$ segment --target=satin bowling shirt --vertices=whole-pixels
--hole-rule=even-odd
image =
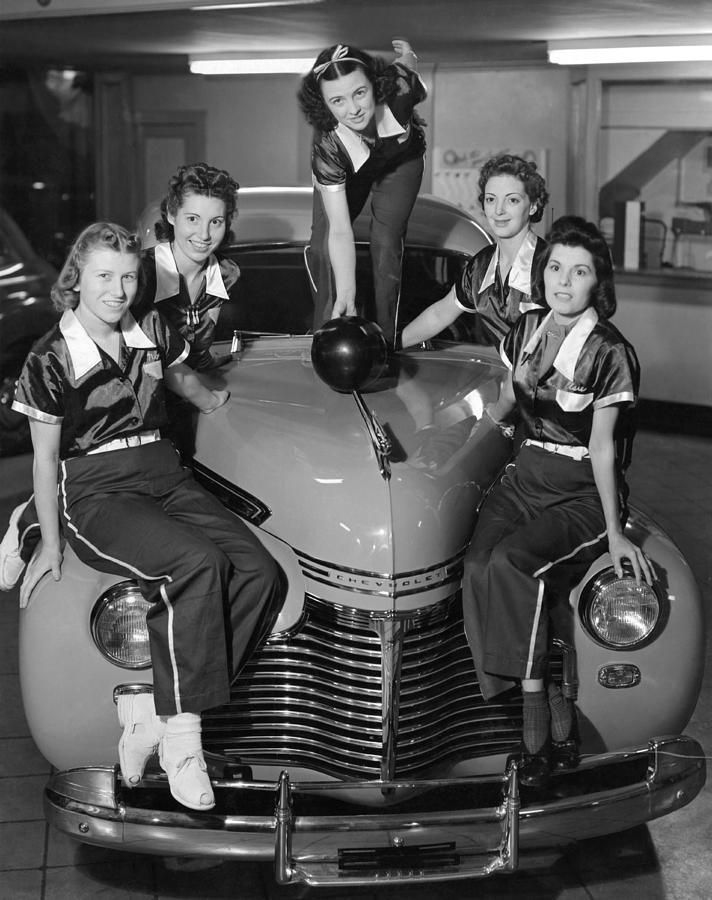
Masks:
[[[529,230],[514,260],[509,273],[503,285],[498,276],[499,248],[495,245],[487,246],[470,259],[456,285],[456,301],[464,312],[478,314],[477,339],[483,343],[499,347],[501,340],[523,313],[540,307],[531,300],[532,274],[547,246],[546,242]]]
[[[513,386],[523,426],[523,437],[558,444],[589,447],[594,410],[614,404],[623,404],[616,431],[617,456],[621,469],[628,465],[633,428],[631,408],[637,402],[640,375],[638,362],[634,349],[609,320],[600,318],[594,307],[588,307],[575,323],[564,339],[552,363],[543,372],[542,361],[544,346],[543,335],[553,313],[543,309],[525,313],[502,341],[501,356],[513,375]]]
[[[117,438],[162,428],[167,424],[163,370],[186,359],[190,348],[183,337],[154,309],[150,309],[136,320],[129,310],[121,319],[120,365],[100,348],[89,336],[72,310],[66,310],[57,325],[34,345],[27,358],[18,382],[13,409],[41,422],[61,424],[60,459],[84,455],[88,450]]]
[[[390,68],[396,72],[398,91],[387,103],[377,104],[375,113],[377,133],[375,142],[368,141],[359,133],[341,123],[329,132],[315,132],[312,147],[312,168],[314,185],[320,191],[344,191],[349,184],[361,181],[370,184],[383,174],[403,162],[422,156],[425,151],[424,129],[414,117],[414,107],[427,97],[427,90],[417,73],[395,62]]]
[[[240,273],[237,265],[228,259],[218,261],[214,254],[209,257],[205,271],[205,283],[199,296],[192,304],[183,278],[178,271],[169,242],[162,242],[146,252],[142,262],[145,284],[141,304],[153,302],[190,344],[190,354],[185,362],[198,371],[210,369],[214,362],[210,351],[221,306],[229,300],[229,290],[237,282]]]

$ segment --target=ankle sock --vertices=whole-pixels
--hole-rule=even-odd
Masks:
[[[180,713],[164,718],[166,734],[174,736],[180,734],[201,733],[201,718],[199,714],[191,713]]]
[[[523,731],[522,735],[524,746],[529,753],[535,754],[545,745],[550,733],[550,712],[546,691],[523,691]]]
[[[572,704],[564,696],[559,686],[555,684],[549,684],[548,689],[548,701],[551,718],[551,734],[554,741],[564,741],[569,739],[571,735],[573,720],[573,713]]]
[[[214,806],[215,800],[201,745],[201,719],[198,714],[182,713],[166,718],[165,733],[160,745],[159,756],[160,763],[167,775],[171,793],[175,799],[189,808],[199,810],[208,810]]]

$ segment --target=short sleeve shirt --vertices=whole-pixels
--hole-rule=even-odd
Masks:
[[[121,319],[120,360],[119,364],[91,339],[72,310],[66,310],[57,325],[34,345],[27,358],[18,382],[13,409],[41,422],[61,425],[60,455],[62,459],[83,455],[93,448],[117,438],[163,428],[167,423],[163,370],[185,360],[189,351],[186,341],[156,310],[150,309],[137,320],[128,310]]]
[[[192,303],[184,280],[178,271],[169,243],[162,242],[146,252],[142,262],[145,281],[145,289],[141,303],[142,307],[152,301],[177,330],[183,335],[190,345],[190,352],[186,361],[188,365],[199,371],[212,368],[213,358],[210,352],[217,322],[222,305],[229,300],[229,290],[237,282],[240,273],[237,265],[230,260],[218,260],[213,254],[209,257],[205,271],[205,282],[199,297]]]
[[[424,129],[414,114],[414,107],[427,97],[427,90],[417,73],[398,63],[394,63],[390,68],[396,75],[397,92],[387,103],[376,104],[376,142],[369,142],[357,132],[342,124],[328,132],[315,132],[312,148],[312,169],[315,188],[324,191],[342,191],[354,180],[364,180],[370,183],[403,162],[422,156],[425,151]]]
[[[476,314],[480,325],[478,332],[483,343],[498,346],[505,335],[524,312],[541,307],[531,300],[533,274],[547,246],[545,241],[529,230],[503,284],[499,276],[499,248],[495,245],[487,246],[469,260],[455,287],[457,303],[463,311]]]
[[[566,445],[587,447],[590,441],[594,410],[614,404],[624,404],[616,432],[617,457],[622,468],[627,465],[633,431],[632,408],[637,402],[640,373],[637,357],[632,346],[610,322],[599,317],[595,309],[589,306],[566,335],[552,363],[543,365],[546,327],[553,317],[552,312],[542,309],[525,313],[503,340],[501,348],[502,358],[513,374],[513,385],[522,422],[524,438]]]

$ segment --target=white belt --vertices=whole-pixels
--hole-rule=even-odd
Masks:
[[[161,436],[158,430],[154,430],[136,434],[128,435],[124,437],[118,438],[93,448],[87,451],[87,455],[100,453],[123,449],[136,447],[160,440]]]
[[[588,449],[582,446],[563,445],[549,442],[544,442],[531,439],[525,439],[524,445],[534,446],[549,452],[569,457],[578,461],[591,458]]]

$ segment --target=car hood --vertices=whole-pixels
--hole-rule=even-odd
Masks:
[[[509,448],[498,432],[472,433],[486,403],[496,398],[503,366],[491,352],[457,346],[395,357],[388,373],[360,395],[333,391],[316,375],[310,359],[311,337],[259,339],[247,345],[237,360],[220,370],[219,377],[232,394],[228,405],[210,416],[199,416],[195,457],[197,465],[253,497],[266,511],[262,528],[314,561],[362,573],[401,577],[438,566],[459,556],[470,539],[479,500],[506,459]],[[390,443],[390,453],[382,454],[374,435],[380,428]]]

